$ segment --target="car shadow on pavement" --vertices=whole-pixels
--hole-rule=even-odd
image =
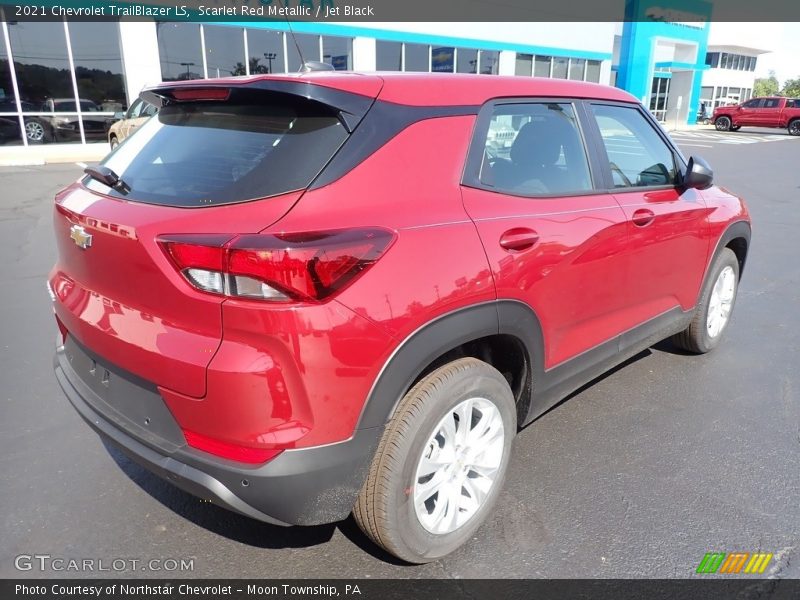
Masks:
[[[256,547],[268,549],[303,548],[329,543],[337,527],[344,537],[367,553],[384,562],[396,565],[408,564],[395,558],[372,543],[361,531],[352,516],[341,522],[323,525],[283,527],[261,522],[238,514],[196,497],[174,486],[132,461],[113,445],[103,440],[106,450],[124,473],[145,492],[173,512],[198,526],[234,541]]]

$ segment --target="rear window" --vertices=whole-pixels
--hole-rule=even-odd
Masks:
[[[333,109],[317,102],[289,94],[241,91],[230,101],[180,103],[166,106],[107,157],[103,164],[115,172],[130,189],[126,194],[87,177],[83,182],[89,189],[120,198],[148,203],[173,206],[196,207],[242,202],[306,188],[349,136]]]

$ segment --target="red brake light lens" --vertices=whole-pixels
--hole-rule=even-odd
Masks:
[[[170,92],[174,99],[180,101],[199,101],[218,100],[223,101],[228,99],[230,95],[230,88],[188,88],[186,89],[175,89]]]
[[[260,448],[245,446],[234,444],[213,438],[194,432],[184,429],[183,432],[188,445],[199,450],[227,459],[239,462],[251,464],[262,464],[274,458],[282,452],[282,449],[270,448]]]
[[[228,242],[229,236],[208,235],[204,236],[183,235],[162,237],[158,241],[172,261],[192,285],[204,291],[232,296],[287,302],[291,301],[320,302],[342,290],[356,279],[386,251],[394,239],[393,232],[378,228],[362,228],[345,230],[284,234],[256,234],[239,236]]]

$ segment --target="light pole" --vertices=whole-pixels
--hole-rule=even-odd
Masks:
[[[268,73],[271,74],[272,72],[272,61],[276,59],[277,55],[276,53],[272,52],[267,52],[269,53],[264,53],[264,57],[268,62]]]
[[[180,65],[186,67],[186,79],[190,79],[190,71],[189,67],[191,66],[195,66],[195,62],[181,62]]]

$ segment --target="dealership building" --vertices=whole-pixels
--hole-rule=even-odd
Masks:
[[[710,112],[713,106],[751,97],[757,56],[769,50],[739,34],[726,34],[726,24],[711,24],[711,4],[696,1],[697,12],[679,14],[683,22],[670,21],[675,15],[659,13],[659,9],[645,9],[628,23],[338,23],[295,22],[290,26],[284,22],[210,23],[145,21],[27,22],[0,19],[0,145],[28,146],[44,143],[89,143],[105,139],[105,123],[132,104],[142,88],[164,81],[299,71],[303,61],[325,61],[338,70],[444,72],[559,78],[615,85],[632,93],[662,121],[673,127],[694,123],[702,102]],[[57,134],[41,127],[61,119]]]

